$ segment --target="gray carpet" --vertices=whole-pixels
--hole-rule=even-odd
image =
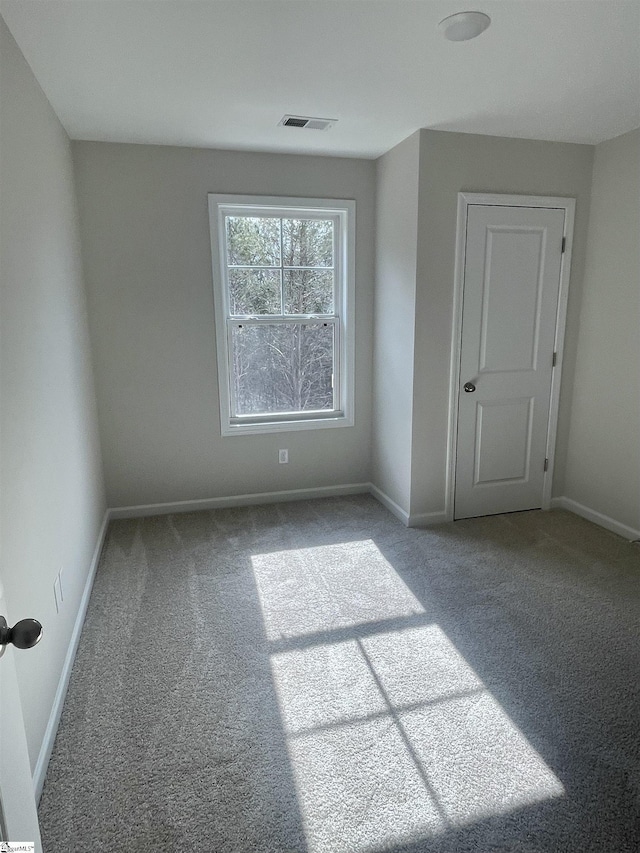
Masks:
[[[336,853],[501,851],[583,853],[640,850],[640,549],[571,514],[532,512],[468,520],[425,530],[406,530],[370,497],[354,497],[119,521],[110,526],[40,806],[45,852],[83,853],[130,849],[140,853],[237,853]]]

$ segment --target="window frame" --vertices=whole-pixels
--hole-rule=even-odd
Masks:
[[[229,436],[354,426],[355,296],[355,200],[236,195],[209,193],[208,199],[211,248],[221,436]],[[334,231],[334,314],[285,315],[230,315],[225,219],[227,215],[254,216],[266,215],[281,218],[303,216],[309,218],[333,218],[336,224]],[[232,408],[232,327],[240,323],[247,325],[263,325],[273,323],[309,325],[328,323],[334,326],[334,410],[321,411],[234,415]]]

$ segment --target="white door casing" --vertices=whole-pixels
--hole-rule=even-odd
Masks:
[[[452,372],[452,403],[450,415],[450,462],[448,500],[449,517],[460,518],[544,507],[549,503],[556,423],[574,205],[573,200],[460,194]],[[476,390],[465,392],[466,382]]]
[[[13,656],[14,650],[10,644],[0,659],[0,798],[4,827],[0,827],[8,837],[1,840],[35,842],[35,853],[42,853],[33,782],[29,763],[22,711]],[[11,624],[3,595],[2,587],[0,582],[0,615],[4,615]],[[29,654],[22,650],[15,654]]]

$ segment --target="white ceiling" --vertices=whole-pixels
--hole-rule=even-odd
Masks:
[[[420,127],[528,138],[596,143],[640,126],[640,0],[374,0],[0,0],[0,11],[69,135],[78,139],[377,157]],[[486,12],[493,19],[490,28],[473,42],[446,42],[436,25],[446,15],[471,8]],[[277,126],[284,113],[339,119],[329,131],[308,131]]]

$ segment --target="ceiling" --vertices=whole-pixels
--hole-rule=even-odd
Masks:
[[[485,134],[594,144],[640,126],[640,0],[386,0],[13,0],[0,0],[0,11],[70,137],[77,139],[376,157],[421,127]],[[493,19],[489,29],[472,42],[446,42],[436,25],[444,16],[471,8],[486,12]],[[278,127],[284,113],[339,119],[328,131]]]

